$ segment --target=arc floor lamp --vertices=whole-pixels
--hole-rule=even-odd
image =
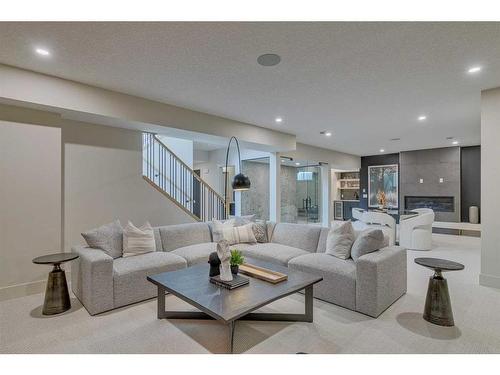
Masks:
[[[226,152],[225,167],[225,175],[224,198],[224,204],[225,206],[226,218],[229,214],[229,210],[227,192],[228,166],[228,160],[231,143],[234,140],[236,144],[238,153],[239,171],[241,172],[234,176],[232,183],[232,187],[233,191],[244,191],[249,189],[251,185],[250,179],[242,173],[241,161],[241,157],[239,143],[236,137],[232,136],[229,141]]]

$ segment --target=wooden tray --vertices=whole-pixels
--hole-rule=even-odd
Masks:
[[[268,269],[256,266],[251,264],[246,263],[239,266],[239,271],[244,274],[266,281],[275,284],[287,280],[287,275],[285,274]]]

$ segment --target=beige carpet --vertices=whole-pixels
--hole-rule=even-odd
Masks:
[[[235,353],[294,353],[298,352],[317,353],[500,353],[500,290],[479,286],[478,279],[480,260],[480,238],[434,235],[434,249],[430,252],[408,252],[408,293],[376,319],[330,304],[314,300],[314,323],[237,322],[235,332]],[[225,327],[214,321],[169,321],[156,319],[156,301],[152,300],[93,317],[89,315],[77,300],[72,300],[73,308],[65,314],[53,317],[41,316],[42,294],[0,302],[0,353],[219,353],[225,350],[227,337]],[[454,311],[456,327],[448,328],[436,326],[424,321],[421,317],[430,270],[416,265],[412,260],[418,256],[440,257],[461,262],[466,266],[465,271],[446,273]],[[295,295],[273,303],[266,310],[301,312],[303,308],[303,295]],[[189,308],[186,304],[175,297],[167,296],[167,308]]]

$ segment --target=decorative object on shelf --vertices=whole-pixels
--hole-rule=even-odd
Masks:
[[[229,248],[229,244],[226,240],[222,240],[217,243],[217,254],[219,259],[221,263],[219,267],[220,271],[220,279],[223,281],[231,281],[233,278],[230,267],[230,258],[231,256]]]
[[[244,258],[241,252],[242,251],[236,250],[238,249],[234,249],[229,253],[231,254],[230,259],[231,271],[234,275],[238,274],[239,268],[240,265],[244,263]]]
[[[244,191],[249,189],[251,185],[250,179],[242,173],[240,148],[239,147],[239,143],[236,137],[232,136],[229,141],[226,152],[225,167],[224,171],[225,171],[224,197],[225,207],[226,216],[229,215],[229,209],[227,193],[228,159],[229,155],[230,147],[233,138],[236,144],[238,153],[239,169],[239,173],[233,177],[232,186],[233,191]]]
[[[73,253],[58,253],[54,254],[42,256],[32,259],[33,263],[38,264],[53,265],[53,270],[49,273],[42,312],[43,315],[52,315],[64,312],[71,308],[71,304],[64,270],[60,266],[61,263],[71,261],[78,258],[80,255]]]
[[[368,207],[379,207],[378,194],[380,192],[384,192],[386,201],[386,208],[395,208],[399,207],[398,190],[398,164],[394,164],[390,165],[368,166]]]
[[[248,275],[274,284],[287,280],[287,275],[283,273],[275,271],[265,268],[246,263],[239,266],[240,273]]]
[[[454,326],[454,320],[452,310],[451,302],[449,294],[447,280],[442,276],[442,272],[447,271],[457,271],[462,270],[465,268],[463,264],[443,259],[435,258],[415,258],[415,263],[430,269],[434,271],[434,275],[429,278],[427,294],[425,304],[423,318],[427,321],[434,324],[442,326]]]
[[[469,209],[469,222],[473,224],[478,224],[479,222],[479,208],[476,206],[470,206]]]
[[[215,276],[210,278],[210,282],[218,286],[223,287],[227,289],[234,289],[249,284],[249,279],[245,277],[238,275],[234,275],[232,280],[228,281],[226,281],[222,280],[220,274],[219,276]]]
[[[208,264],[209,263],[210,265],[209,277],[218,276],[220,273],[220,268],[221,262],[217,254],[217,252],[212,252],[209,256]]]

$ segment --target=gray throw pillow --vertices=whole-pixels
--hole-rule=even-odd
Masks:
[[[326,249],[325,253],[342,259],[348,259],[351,255],[351,248],[355,240],[354,233],[351,221],[335,224],[335,226],[331,228],[328,234],[326,242]]]
[[[123,229],[118,219],[116,221],[88,231],[81,234],[87,243],[89,247],[99,249],[103,251],[114,259],[122,256],[123,248]]]
[[[355,262],[360,257],[364,255],[378,250],[384,247],[384,235],[381,229],[367,229],[360,234],[352,246],[351,252],[351,256]]]

